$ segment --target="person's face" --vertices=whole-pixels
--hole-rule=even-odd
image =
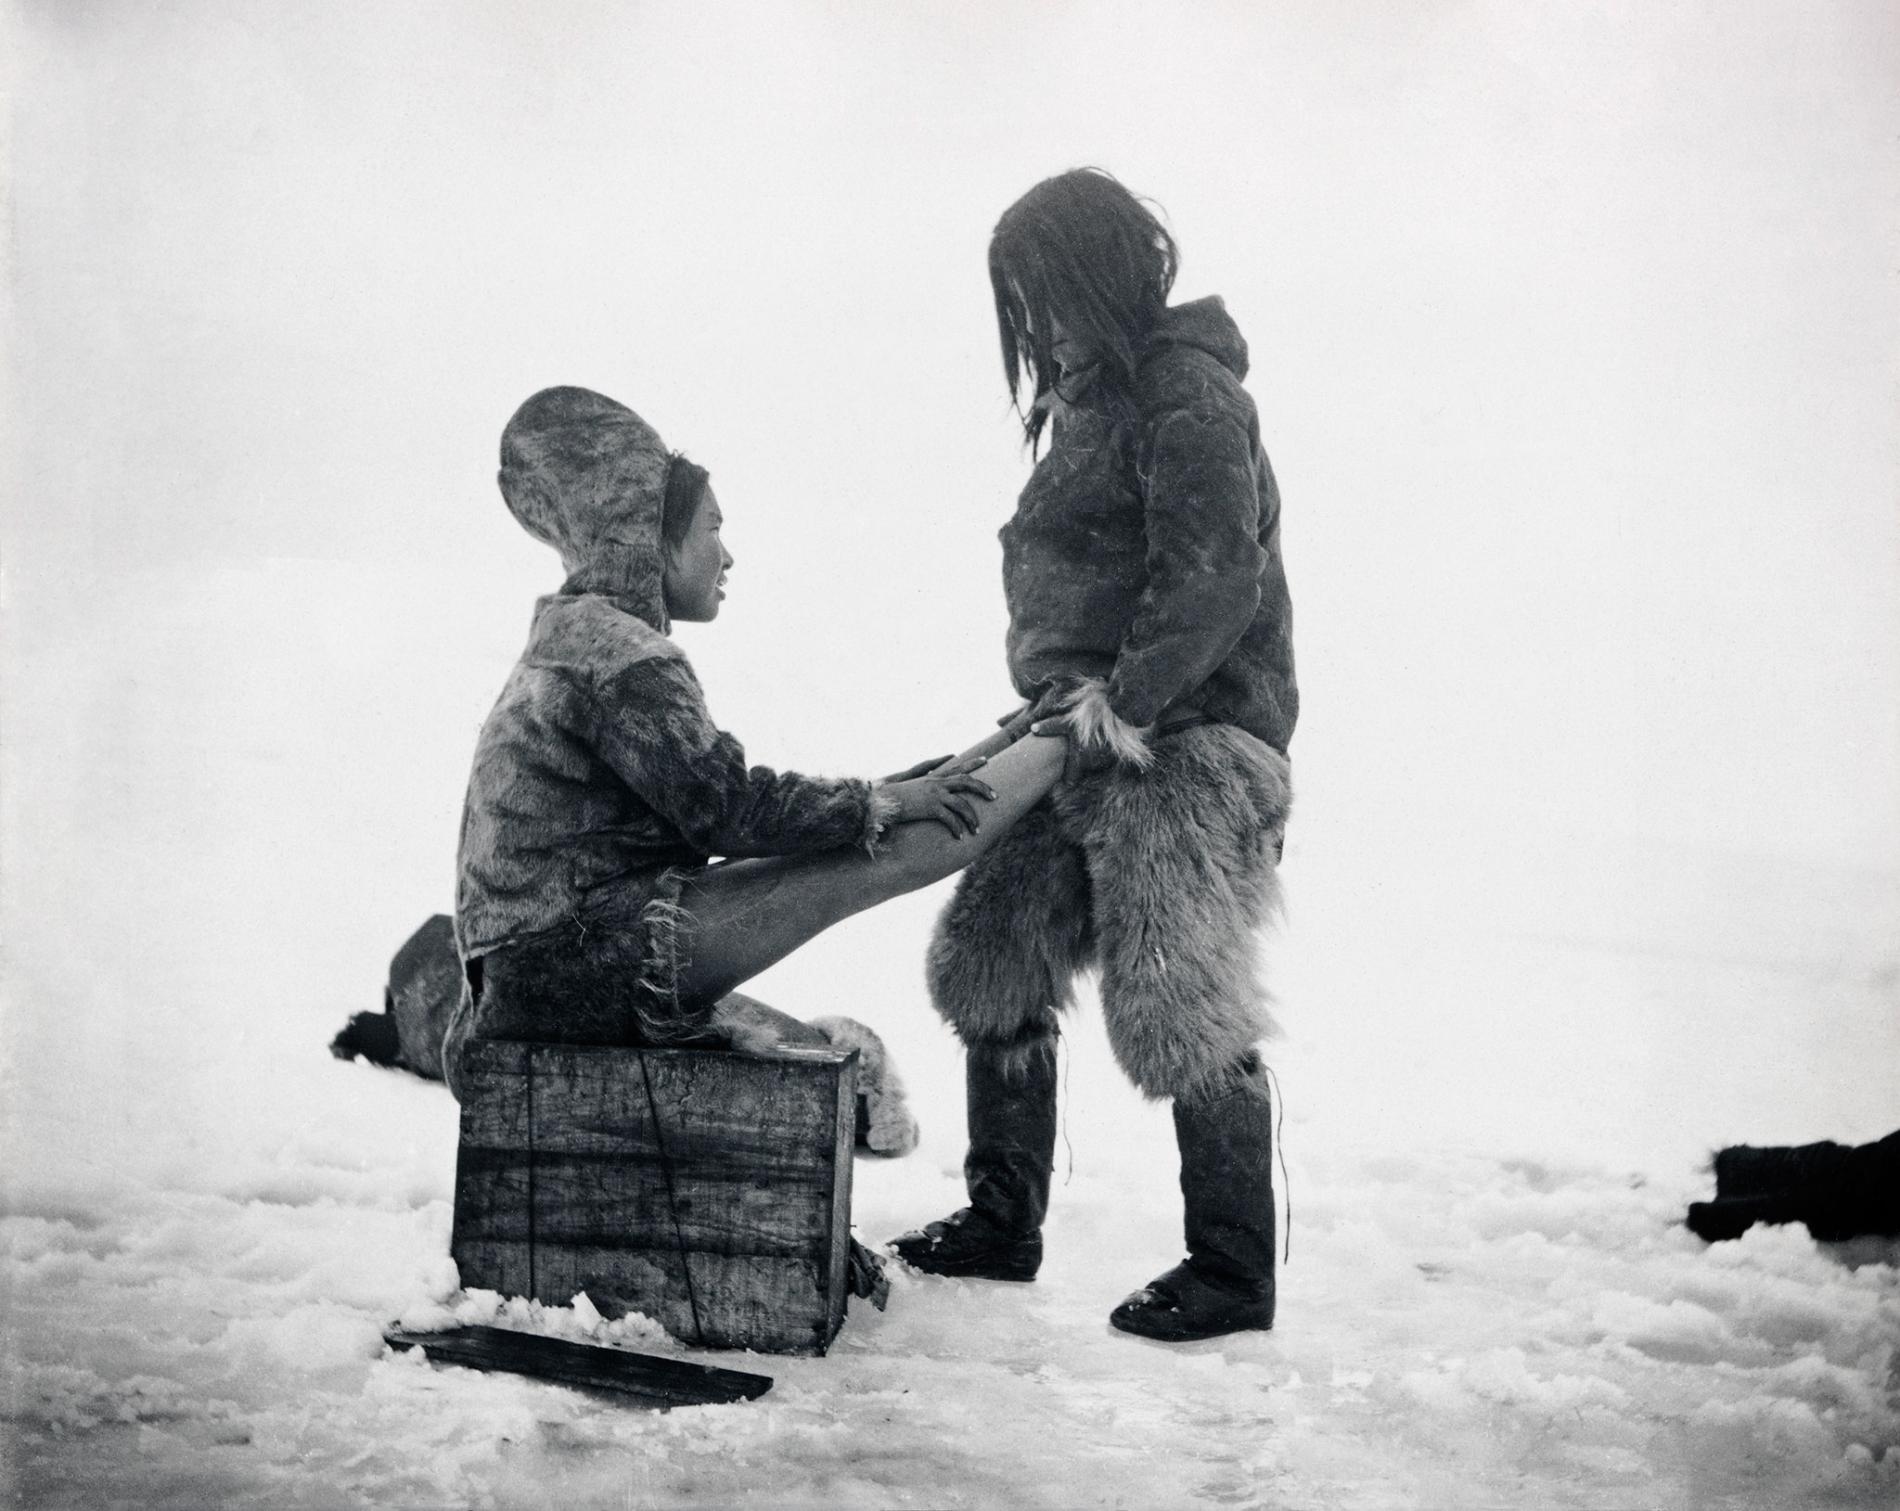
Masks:
[[[667,547],[663,587],[667,610],[672,619],[684,622],[709,622],[715,619],[724,596],[723,585],[727,571],[735,562],[721,540],[722,513],[710,483],[703,492],[693,520],[681,544]]]
[[[1016,289],[1017,298],[1022,301],[1024,312],[1032,339],[1046,324],[1050,340],[1050,353],[1059,370],[1055,377],[1078,371],[1088,366],[1092,359],[1082,342],[1068,330],[1057,311],[1039,309]]]
[[[1051,340],[1051,354],[1064,375],[1072,374],[1089,365],[1091,360],[1090,354],[1079,339],[1070,333],[1058,315],[1052,313],[1049,317]]]

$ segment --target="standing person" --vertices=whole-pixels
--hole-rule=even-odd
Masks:
[[[466,986],[445,1030],[433,1029],[445,1077],[455,1089],[460,1049],[469,1037],[617,1044],[724,1044],[761,1053],[814,1032],[733,990],[841,918],[948,875],[982,852],[1055,783],[1065,759],[1063,738],[990,739],[955,763],[932,762],[883,781],[820,778],[749,765],[739,742],[714,724],[695,674],[669,632],[675,620],[707,622],[717,617],[733,558],[722,542],[723,515],[705,471],[665,447],[654,430],[626,406],[583,388],[544,389],[521,406],[502,435],[500,489],[517,521],[560,553],[567,581],[537,603],[527,645],[478,737],[461,830],[454,930]]]
[[[1247,346],[1218,298],[1168,307],[1179,254],[1169,233],[1138,199],[1107,173],[1086,168],[1040,182],[1002,216],[988,256],[1005,371],[1033,454],[1046,432],[1050,441],[1002,534],[1010,671],[1029,718],[1064,717],[1073,751],[1067,779],[964,874],[939,920],[927,959],[932,1001],[966,1046],[969,1206],[895,1242],[911,1265],[940,1274],[1029,1281],[1040,1265],[1055,1135],[1057,1014],[1070,1003],[1076,971],[1098,964],[1107,1031],[1119,1064],[1148,1097],[1173,1099],[1188,1257],[1119,1304],[1109,1320],[1121,1330],[1174,1342],[1272,1325],[1275,1304],[1269,1096],[1255,1044],[1269,1027],[1254,970],[1256,932],[1277,900],[1276,866],[1290,802],[1288,747],[1297,714],[1289,600],[1279,550],[1279,496],[1246,391]]]

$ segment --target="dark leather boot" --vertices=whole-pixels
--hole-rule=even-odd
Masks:
[[[1264,1072],[1250,1055],[1223,1090],[1191,1102],[1176,1101],[1173,1111],[1180,1160],[1187,1259],[1123,1301],[1111,1314],[1110,1323],[1119,1330],[1165,1341],[1187,1341],[1273,1326],[1275,1307],[1275,1217],[1271,1176],[1271,1105]]]
[[[968,1051],[966,1070],[969,1147],[964,1166],[971,1204],[948,1217],[893,1240],[895,1254],[917,1269],[940,1275],[1018,1281],[1034,1280],[1042,1258],[1041,1226],[1047,1211],[1056,1129],[1056,1051],[1054,1034],[1039,1034],[1005,1045],[976,1045]]]

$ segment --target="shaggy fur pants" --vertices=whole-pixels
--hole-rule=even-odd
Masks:
[[[1098,967],[1107,1032],[1119,1064],[1148,1097],[1194,1099],[1218,1092],[1269,1026],[1257,974],[1257,931],[1278,902],[1276,862],[1290,804],[1289,765],[1282,754],[1231,725],[1203,724],[1158,737],[1146,769],[1120,766],[1063,784],[963,874],[936,927],[926,966],[933,1004],[968,1047],[1028,1045],[1054,1030],[1080,969]]]

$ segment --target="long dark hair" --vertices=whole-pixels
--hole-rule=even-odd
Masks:
[[[999,220],[989,244],[989,266],[1006,378],[1033,453],[1048,417],[1047,397],[1060,373],[1052,351],[1052,321],[1059,317],[1066,331],[1095,355],[1100,365],[1088,402],[1117,416],[1131,418],[1136,367],[1151,328],[1166,307],[1180,258],[1174,239],[1147,205],[1104,170],[1082,167],[1043,180],[1018,199]]]

